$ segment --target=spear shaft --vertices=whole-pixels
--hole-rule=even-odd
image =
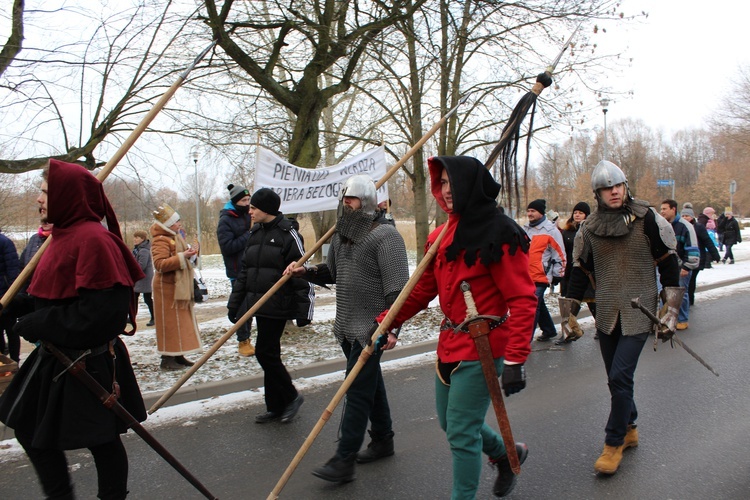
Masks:
[[[188,75],[195,67],[215,46],[218,41],[212,41],[178,77],[172,85],[161,97],[154,106],[146,115],[100,171],[96,175],[97,179],[103,182],[142,134],[171,98],[186,79]],[[0,300],[0,311],[7,306],[26,282],[31,276],[43,254],[49,246],[54,236],[50,235],[22,271]]]
[[[253,317],[258,310],[271,297],[291,278],[291,274],[281,277],[225,334],[221,336],[207,352],[191,366],[183,376],[153,404],[147,413],[151,414],[158,410],[186,381],[228,340],[235,334],[238,329]],[[467,99],[469,95],[464,95],[456,106],[449,111],[413,146],[409,150],[397,163],[392,166],[376,184],[378,190],[393,175],[424,145],[457,110]],[[301,267],[308,259],[312,257],[335,232],[336,227],[334,224],[297,262],[297,267]]]

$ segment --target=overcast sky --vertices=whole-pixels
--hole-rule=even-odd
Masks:
[[[626,55],[633,58],[632,66],[620,77],[613,79],[613,89],[621,91],[633,91],[633,98],[616,97],[610,105],[607,120],[615,120],[624,117],[642,118],[648,126],[656,129],[661,128],[668,132],[690,127],[699,127],[730,89],[731,80],[737,73],[739,66],[750,64],[750,52],[746,46],[750,28],[750,4],[741,1],[717,0],[710,2],[699,2],[695,0],[623,0],[621,9],[626,15],[645,10],[649,15],[647,19],[630,28],[624,29],[615,25],[609,26],[603,45],[611,44],[611,50],[622,47]]]

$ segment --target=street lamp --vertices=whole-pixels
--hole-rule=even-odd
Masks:
[[[604,119],[604,140],[603,159],[606,160],[608,155],[607,148],[607,121],[606,119],[608,108],[610,101],[608,98],[603,98],[599,101],[602,107]]]
[[[198,169],[197,165],[198,159],[198,152],[193,150],[193,158],[195,170],[195,178],[196,200],[197,233],[197,237],[199,248],[202,248],[201,241],[201,236],[200,213],[200,195],[198,179]],[[198,268],[202,271],[202,260],[199,254],[198,259]]]

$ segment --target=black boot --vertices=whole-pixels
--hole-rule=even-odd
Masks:
[[[494,495],[498,497],[504,497],[511,493],[515,486],[517,477],[513,472],[506,453],[506,455],[489,462],[498,468],[498,476],[494,484],[493,491]],[[528,454],[528,447],[523,443],[516,443],[515,445],[520,464],[523,464]]]
[[[394,455],[394,441],[393,443],[394,432],[391,431],[383,435],[376,435],[370,429],[368,432],[371,438],[371,442],[368,444],[367,449],[361,452],[357,453],[356,461],[361,464],[368,463],[387,457]]]
[[[344,483],[353,481],[355,478],[355,466],[356,452],[344,457],[337,454],[324,465],[313,470],[313,475],[327,481]]]
[[[186,358],[182,355],[180,356],[176,356],[175,358],[175,362],[181,365],[189,367],[194,365],[194,362],[191,361]]]
[[[174,356],[166,356],[162,355],[161,358],[160,368],[163,370],[180,370],[186,368],[177,362]]]

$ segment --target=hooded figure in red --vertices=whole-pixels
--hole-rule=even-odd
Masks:
[[[472,157],[433,157],[428,160],[432,193],[440,207],[449,214],[447,231],[434,258],[403,305],[391,326],[396,328],[427,306],[438,295],[445,318],[442,322],[437,351],[436,384],[436,404],[440,425],[446,433],[453,454],[453,499],[476,499],[484,453],[499,470],[493,493],[497,496],[506,496],[515,485],[502,437],[485,423],[490,398],[474,342],[467,332],[454,332],[454,328],[466,319],[467,307],[460,286],[464,280],[469,283],[479,314],[501,317],[504,321],[490,324],[489,339],[498,375],[502,373],[502,384],[507,396],[525,388],[525,374],[523,366],[530,351],[529,338],[537,303],[534,286],[528,272],[528,238],[517,224],[498,210],[495,199],[501,188],[482,163]],[[442,230],[442,225],[429,234],[427,248],[432,245]],[[519,457],[523,462],[528,451],[525,445],[517,443]],[[382,323],[386,310],[376,320]]]
[[[26,451],[39,477],[45,496],[55,498],[72,498],[73,491],[63,450],[89,448],[97,465],[100,498],[124,498],[127,494],[127,457],[119,435],[128,428],[68,371],[58,378],[65,368],[43,345],[52,343],[72,359],[83,359],[86,370],[107,390],[119,395],[118,400],[139,422],[145,420],[146,412],[126,347],[118,336],[125,332],[129,316],[134,316],[133,283],[144,276],[140,267],[121,238],[117,220],[100,181],[82,167],[51,159],[38,201],[43,218],[54,224],[51,243],[37,266],[29,289],[30,303],[17,305],[24,313],[14,329],[28,341],[40,344],[30,355],[0,399],[0,420],[15,431],[16,438]]]

